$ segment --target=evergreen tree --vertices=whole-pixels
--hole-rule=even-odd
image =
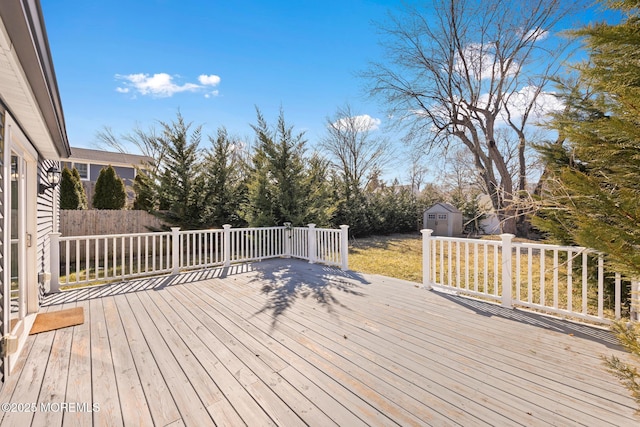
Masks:
[[[124,208],[126,201],[126,194],[124,182],[116,173],[115,169],[110,164],[108,167],[101,170],[95,185],[95,190],[92,201],[94,209],[117,210]]]
[[[219,128],[216,138],[208,137],[212,145],[206,156],[204,167],[205,171],[207,192],[206,197],[207,203],[203,214],[205,223],[209,226],[219,227],[225,224],[240,226],[246,224],[241,217],[241,207],[245,200],[246,196],[245,162],[240,153],[242,149],[240,142],[229,137],[225,128]]]
[[[583,38],[591,56],[589,61],[578,66],[581,78],[564,92],[568,108],[556,117],[554,124],[568,145],[549,144],[541,148],[552,171],[542,195],[549,205],[536,220],[536,225],[566,243],[575,243],[604,252],[617,269],[631,277],[640,277],[640,228],[640,206],[638,202],[640,193],[640,125],[637,105],[640,98],[640,63],[629,59],[640,57],[640,19],[637,8],[640,1],[609,3],[628,11],[628,17],[619,25],[597,24],[575,31],[575,35]]]
[[[60,209],[67,210],[73,210],[86,209],[86,204],[83,205],[82,200],[81,193],[79,192],[77,183],[74,177],[74,173],[65,166],[62,171],[60,185]]]
[[[148,212],[152,212],[154,208],[154,193],[150,181],[150,179],[146,172],[139,169],[133,183],[133,189],[135,194],[135,198],[133,204],[133,210],[143,210]]]
[[[198,158],[200,153],[198,148],[201,140],[201,125],[191,130],[192,123],[185,123],[184,119],[179,112],[175,121],[169,123],[161,122],[163,133],[159,139],[164,155],[163,162],[160,166],[157,173],[159,187],[157,191],[159,197],[161,216],[168,222],[184,229],[190,229],[199,228],[202,223],[202,214],[206,201],[203,193],[204,181],[201,164]]]
[[[88,209],[88,199],[78,170],[74,167],[72,171],[73,176],[75,185],[79,198],[79,209]]]
[[[566,110],[554,120],[560,135],[559,142],[540,147],[548,162],[546,187],[540,195],[547,204],[536,220],[536,225],[562,241],[594,248],[604,253],[617,270],[636,280],[640,277],[640,127],[639,107],[640,91],[640,0],[623,0],[605,2],[607,6],[627,13],[621,23],[614,25],[600,23],[575,31],[575,36],[582,37],[590,54],[589,61],[577,67],[581,77],[565,90]],[[640,374],[636,367],[615,357],[604,358],[607,366],[627,387],[640,408]],[[624,347],[640,362],[640,327],[619,322],[613,328]],[[569,144],[565,147],[562,143],[565,139]]]
[[[246,211],[248,222],[254,226],[272,226],[290,222],[295,225],[302,225],[308,222],[320,223],[325,217],[330,216],[330,201],[311,196],[311,185],[314,180],[310,179],[309,172],[305,166],[307,160],[304,156],[306,142],[303,133],[293,135],[293,127],[288,126],[281,110],[275,130],[271,130],[258,109],[257,114],[257,124],[252,126],[256,134],[257,144],[253,158],[253,165],[248,184],[248,200]]]

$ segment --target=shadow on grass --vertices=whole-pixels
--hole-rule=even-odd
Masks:
[[[360,275],[351,271],[347,272],[335,268],[314,264],[308,264],[297,261],[285,260],[273,260],[276,262],[253,264],[257,275],[251,282],[258,282],[261,286],[261,292],[267,296],[266,304],[255,314],[268,312],[272,317],[271,328],[275,327],[280,316],[293,306],[298,299],[309,299],[315,302],[329,313],[333,313],[333,305],[348,308],[340,302],[337,295],[341,293],[359,296],[365,295],[357,289],[362,285],[366,285],[370,283]]]
[[[471,310],[477,314],[482,316],[489,317],[493,316],[511,320],[567,335],[599,343],[609,348],[619,350],[624,350],[615,336],[607,329],[600,327],[574,322],[564,319],[544,315],[529,311],[518,309],[510,309],[491,303],[478,300],[462,296],[443,293],[438,293],[438,295],[454,303]],[[518,345],[515,341],[513,345]]]

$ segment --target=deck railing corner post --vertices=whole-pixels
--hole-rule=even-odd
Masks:
[[[50,292],[55,293],[60,292],[60,252],[59,239],[62,234],[58,232],[54,232],[49,234],[50,240],[50,263],[51,276],[50,285]]]
[[[341,229],[340,238],[340,247],[341,265],[341,269],[344,271],[348,270],[348,233],[349,225],[340,225],[340,231]]]
[[[179,264],[180,260],[179,253],[180,255],[180,227],[171,227],[172,253],[172,274],[178,274],[180,266]]]
[[[423,276],[423,288],[428,290],[432,290],[431,279],[431,252],[430,254],[431,246],[431,235],[434,230],[428,229],[422,229],[421,231],[423,238],[422,246]]]
[[[224,230],[223,235],[223,255],[224,267],[229,267],[231,263],[231,224],[224,224],[223,227]]]
[[[633,280],[631,283],[631,290],[630,313],[630,320],[636,322],[640,322],[640,280]]]
[[[308,251],[309,263],[313,264],[316,260],[316,235],[315,224],[308,224]]]
[[[284,256],[285,258],[289,258],[291,257],[292,247],[292,223],[290,222],[284,222]]]
[[[503,307],[508,308],[512,308],[512,289],[513,285],[512,272],[512,240],[515,236],[512,234],[504,233],[500,235],[502,241],[501,248],[502,252],[502,295],[501,302]]]

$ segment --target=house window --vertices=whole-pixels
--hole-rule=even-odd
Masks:
[[[88,171],[88,165],[85,163],[75,163],[74,165],[75,167],[78,171],[81,179],[85,180],[89,180]]]
[[[435,220],[436,218],[436,214],[428,214],[428,219],[431,220]]]
[[[447,220],[447,214],[438,214],[438,219],[441,220]]]

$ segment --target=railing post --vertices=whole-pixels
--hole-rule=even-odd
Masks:
[[[291,223],[289,222],[285,222],[284,225],[284,256],[285,258],[289,258],[291,257],[292,237],[292,232]]]
[[[180,227],[171,227],[172,237],[172,274],[178,274],[180,266],[180,233],[179,235]]]
[[[515,236],[513,234],[505,233],[500,235],[502,239],[502,306],[508,308],[512,308],[512,288],[513,284],[512,275],[512,240]]]
[[[341,269],[345,271],[348,270],[348,233],[349,225],[340,225],[341,232],[340,235],[340,245],[341,265]]]
[[[421,230],[423,238],[422,247],[423,269],[423,288],[428,290],[432,290],[431,279],[432,275],[431,274],[431,235],[434,230],[428,229]]]
[[[316,260],[316,241],[315,224],[308,224],[308,251],[309,263],[313,264]]]
[[[631,290],[630,313],[630,321],[640,322],[640,280],[636,280],[631,282]]]
[[[223,227],[224,231],[223,236],[223,253],[224,267],[229,267],[231,263],[231,224],[224,224]]]
[[[60,252],[59,239],[62,233],[54,232],[49,234],[50,238],[50,268],[51,272],[50,289],[50,293],[56,293],[60,291]]]

